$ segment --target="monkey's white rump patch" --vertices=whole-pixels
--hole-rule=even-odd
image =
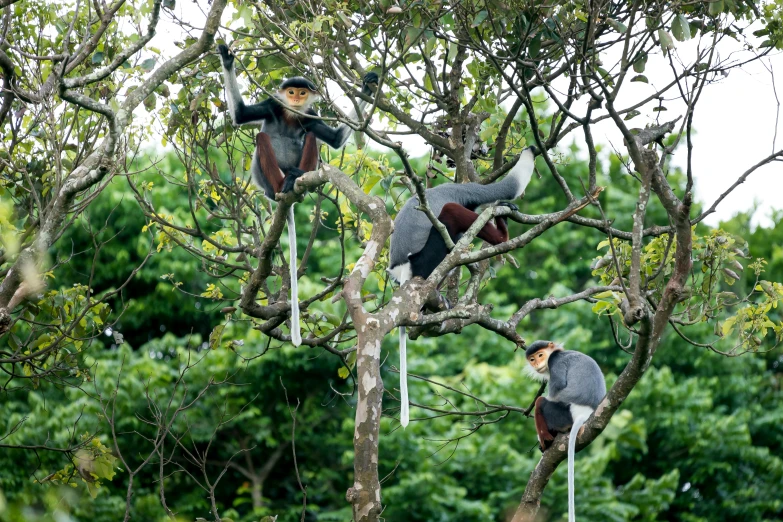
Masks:
[[[573,419],[582,418],[587,419],[594,411],[594,409],[588,406],[574,404],[570,404],[570,411]]]
[[[408,262],[396,266],[387,270],[393,279],[401,285],[412,278],[412,270],[410,262]]]

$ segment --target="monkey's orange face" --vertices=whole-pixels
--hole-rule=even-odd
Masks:
[[[548,361],[551,350],[549,349],[542,349],[528,357],[528,360],[531,366],[536,372],[541,373],[548,371]]]
[[[284,91],[286,101],[289,106],[294,109],[300,109],[309,105],[309,101],[313,98],[313,92],[305,88],[286,88]]]

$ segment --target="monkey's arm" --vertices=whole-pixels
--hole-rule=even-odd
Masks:
[[[571,402],[562,395],[567,394],[568,382],[569,382],[568,375],[569,367],[567,359],[564,355],[564,352],[555,352],[550,356],[549,363],[550,376],[548,384],[549,391],[547,396],[552,400],[570,403]]]
[[[256,123],[271,118],[274,114],[274,110],[276,103],[272,98],[268,99],[260,103],[251,105],[247,105],[242,101],[240,96],[238,103],[233,105],[229,102],[232,120],[236,126],[248,123]]]
[[[234,125],[239,125],[252,122],[259,122],[273,116],[276,102],[271,99],[266,100],[258,104],[246,105],[242,98],[236,77],[234,64],[235,56],[230,51],[227,46],[220,44],[218,50],[221,56],[221,60],[223,67],[224,80],[229,108],[229,112]]]
[[[347,124],[342,124],[335,128],[331,127],[320,120],[308,120],[305,124],[305,128],[308,132],[312,132],[318,139],[324,142],[331,147],[335,149],[341,148],[347,141],[352,130]],[[313,110],[312,114],[316,115]]]

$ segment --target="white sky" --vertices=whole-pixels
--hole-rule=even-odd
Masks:
[[[783,54],[777,53],[763,60],[767,67],[757,62],[736,69],[718,82],[706,86],[698,103],[694,117],[695,132],[693,165],[696,199],[708,206],[747,169],[772,152],[779,107],[769,69],[776,73],[778,96],[783,102]],[[711,225],[758,204],[754,222],[769,226],[772,208],[783,209],[783,163],[772,163],[756,171],[718,206],[717,212],[705,220]],[[609,120],[593,126],[594,141],[606,145],[604,154],[612,150],[609,144],[624,152],[621,134]],[[158,33],[151,44],[176,53],[171,43],[182,31],[164,10]],[[631,123],[636,127],[642,127],[659,116],[662,123],[684,113],[684,104],[665,103],[669,110],[661,113],[653,113],[650,104]],[[202,27],[207,6],[203,0],[198,5],[182,0],[177,3],[175,13],[197,27]],[[653,84],[627,83],[617,106],[622,108],[653,93]],[[672,73],[663,56],[649,56],[644,74],[654,83],[663,78],[672,79]],[[429,149],[420,137],[411,136],[400,139],[413,157],[427,153]],[[686,63],[695,55],[696,40],[683,43],[677,41],[677,51]],[[725,58],[742,47],[738,42],[728,39],[718,47]],[[684,167],[686,163],[685,147],[681,147],[673,160],[676,165]],[[777,123],[777,149],[783,148],[783,116]],[[573,141],[581,145],[583,138],[580,132],[573,132]],[[223,17],[223,24],[230,23],[230,7]],[[561,146],[572,144],[567,138]],[[610,69],[614,64],[605,63],[605,68]]]

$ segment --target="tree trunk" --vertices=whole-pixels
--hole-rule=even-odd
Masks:
[[[354,522],[376,522],[381,512],[381,491],[378,473],[379,436],[384,386],[380,372],[380,351],[383,334],[378,319],[366,314],[364,324],[357,324],[358,337],[357,358],[358,400],[356,409],[354,443],[355,452],[354,465],[354,483],[345,496],[353,507]]]

